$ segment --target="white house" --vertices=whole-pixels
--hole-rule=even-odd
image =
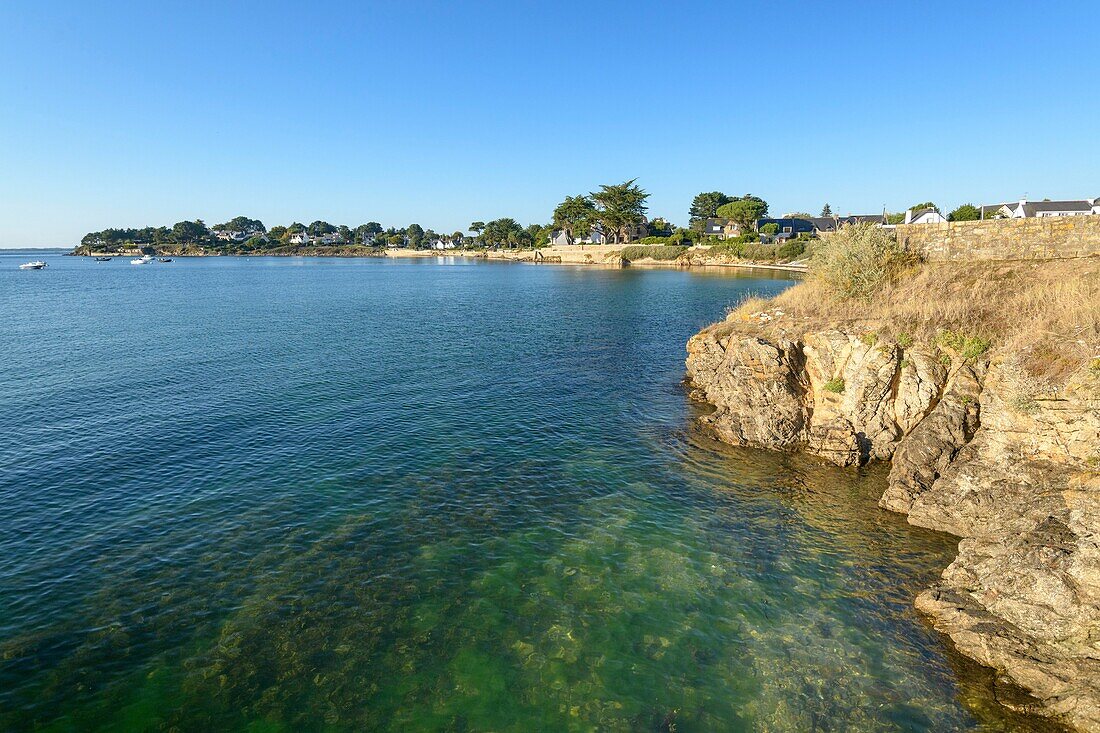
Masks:
[[[290,244],[307,244],[311,241],[310,236],[307,232],[294,232],[289,239]]]
[[[917,210],[911,209],[907,210],[905,215],[904,224],[918,224],[941,223],[948,221],[935,208],[924,208]]]
[[[601,230],[597,227],[594,227],[587,236],[574,238],[572,243],[575,245],[588,244],[603,244],[607,241]],[[551,233],[549,240],[551,246],[565,246],[569,244],[567,236],[564,230],[556,230]]]
[[[1006,204],[1001,207],[1000,213],[1007,218],[1033,218],[1090,215],[1100,213],[1100,208],[1096,204],[1096,200],[1083,199],[1085,200],[1053,201],[1041,201],[1035,202],[1024,200],[1014,203]]]

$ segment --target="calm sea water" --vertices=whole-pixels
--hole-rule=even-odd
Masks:
[[[3,254],[0,265],[0,730],[490,731],[599,730],[620,731],[1033,730],[1038,722],[1009,716],[992,703],[989,676],[959,659],[913,610],[910,599],[949,562],[955,543],[874,507],[886,479],[882,470],[844,471],[796,457],[723,448],[692,428],[695,411],[681,387],[685,339],[748,294],[774,294],[793,282],[760,274],[592,269],[443,260],[186,259],[144,267],[51,256],[43,272],[18,271],[27,255]]]

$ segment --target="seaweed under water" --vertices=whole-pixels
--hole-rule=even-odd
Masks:
[[[727,448],[694,430],[694,410],[679,387],[685,338],[746,293],[778,292],[789,280],[441,262],[187,261],[138,281],[126,267],[83,273],[74,259],[52,270],[46,290],[16,291],[14,303],[48,324],[32,343],[17,331],[1,334],[16,369],[0,378],[0,416],[16,437],[0,450],[12,469],[0,483],[0,728],[7,730],[481,731],[580,730],[664,731],[1053,730],[1057,727],[1000,706],[993,675],[961,659],[912,607],[912,598],[951,560],[954,539],[911,526],[874,505],[885,483],[884,469],[842,470],[806,458]],[[70,316],[97,308],[120,313],[140,308],[157,330]],[[85,388],[102,375],[140,375],[140,387]]]

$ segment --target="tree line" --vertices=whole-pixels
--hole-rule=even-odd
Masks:
[[[633,179],[617,184],[601,184],[597,190],[565,197],[552,211],[549,223],[524,225],[512,217],[470,222],[471,235],[461,231],[441,234],[415,223],[402,227],[384,227],[374,220],[354,227],[318,220],[307,225],[299,222],[267,228],[260,220],[242,216],[208,227],[202,220],[180,221],[170,227],[112,228],[84,235],[77,251],[117,251],[122,249],[165,250],[211,250],[245,254],[325,247],[354,248],[407,247],[417,249],[435,247],[520,248],[546,246],[553,236],[570,244],[596,236],[609,244],[644,243],[679,245],[703,240],[707,219],[731,220],[743,232],[753,232],[757,221],[770,215],[767,201],[750,193],[734,197],[719,191],[702,192],[694,197],[688,211],[688,228],[679,228],[663,217],[647,218],[649,194]],[[948,214],[949,221],[980,219],[980,210],[966,203]],[[812,218],[807,212],[786,213],[787,218]],[[905,214],[887,214],[888,223],[900,222]],[[825,203],[819,216],[832,216],[831,206]],[[938,208],[930,201],[911,208]]]

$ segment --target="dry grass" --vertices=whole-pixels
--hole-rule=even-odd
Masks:
[[[753,298],[734,311],[726,322],[731,329],[741,322],[770,331],[802,331],[841,326],[859,333],[873,333],[896,342],[910,341],[917,345],[987,342],[993,355],[1008,355],[1031,377],[1053,383],[1100,358],[1100,258],[1055,261],[940,263],[926,263],[882,287],[866,300],[838,297],[813,276],[769,302]],[[755,315],[779,309],[783,316],[762,321]]]

